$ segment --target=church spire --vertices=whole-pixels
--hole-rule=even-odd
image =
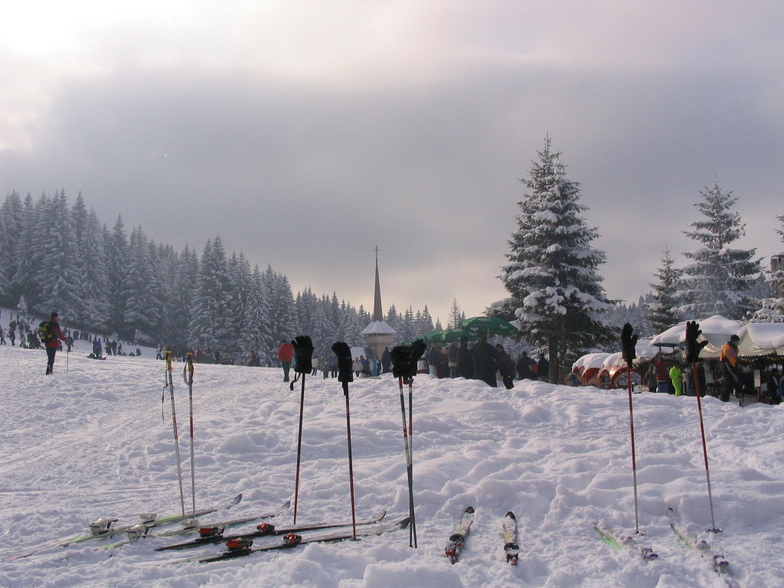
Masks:
[[[383,321],[383,312],[381,296],[380,282],[378,264],[378,247],[376,246],[375,252],[376,256],[375,263],[376,263],[375,272],[375,283],[374,304],[373,321]]]

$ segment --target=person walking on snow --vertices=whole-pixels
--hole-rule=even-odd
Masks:
[[[50,320],[47,326],[48,335],[48,339],[45,344],[47,355],[47,362],[46,375],[53,374],[53,365],[55,361],[56,352],[62,348],[62,341],[66,341],[66,338],[63,334],[59,325],[59,316],[57,312],[52,312],[50,316]]]
[[[291,342],[284,341],[282,341],[278,351],[278,358],[281,362],[284,374],[284,382],[289,382],[289,373],[294,355],[294,348]]]

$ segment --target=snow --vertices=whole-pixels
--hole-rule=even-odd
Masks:
[[[703,560],[682,548],[667,525],[666,506],[675,506],[695,531],[712,526],[695,398],[643,393],[634,396],[640,523],[661,559],[647,564],[632,551],[614,551],[601,541],[592,526],[599,520],[626,532],[634,530],[634,504],[630,453],[628,397],[626,391],[566,387],[530,381],[517,382],[511,391],[478,382],[418,375],[414,382],[414,476],[419,549],[410,549],[408,530],[351,542],[314,544],[211,564],[165,565],[191,552],[160,553],[152,549],[173,540],[151,537],[120,548],[104,549],[101,541],[46,549],[26,559],[6,559],[37,545],[84,533],[89,522],[100,516],[117,516],[121,524],[134,523],[139,512],[177,513],[180,509],[169,397],[160,409],[165,367],[146,347],[140,357],[109,357],[105,362],[88,359],[88,343],[80,343],[74,352],[58,354],[54,376],[44,377],[45,352],[0,345],[1,436],[0,476],[1,587],[70,586],[265,586],[364,587],[633,586],[637,588],[710,587],[724,584]],[[193,383],[197,508],[224,503],[241,491],[245,499],[231,510],[202,517],[202,523],[264,512],[293,497],[301,384],[290,390],[278,369],[196,364]],[[784,573],[779,547],[784,517],[784,408],[758,404],[743,408],[706,397],[703,402],[716,524],[726,531],[711,541],[725,554],[742,586],[781,586]],[[409,511],[398,382],[390,376],[358,379],[349,386],[358,517],[366,518],[386,507],[388,520],[400,520]],[[298,523],[350,521],[345,401],[339,382],[316,377],[305,379],[305,407]],[[174,377],[187,503],[191,503],[187,389],[177,362]],[[442,554],[445,542],[466,505],[476,507],[476,519],[459,563],[452,566]],[[520,525],[520,565],[515,569],[504,562],[500,523],[508,509],[516,512]],[[292,523],[292,510],[272,521],[279,526]],[[202,546],[200,553],[219,552],[220,546]],[[257,539],[257,546],[278,539]]]

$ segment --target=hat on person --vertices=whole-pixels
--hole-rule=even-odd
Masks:
[[[733,342],[737,342],[740,340],[739,336],[735,334],[730,337],[730,341]]]

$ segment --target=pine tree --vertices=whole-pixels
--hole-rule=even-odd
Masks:
[[[37,224],[37,245],[38,249],[37,262],[35,270],[36,280],[40,288],[39,297],[34,307],[35,311],[45,316],[55,309],[66,317],[72,317],[78,305],[76,294],[77,288],[76,251],[74,235],[66,197],[62,190],[51,199],[47,200]]]
[[[587,226],[582,214],[587,208],[579,203],[580,193],[579,184],[568,179],[559,152],[552,152],[548,137],[538,160],[533,162],[529,178],[521,181],[529,191],[519,205],[518,228],[509,242],[511,251],[507,256],[509,263],[503,267],[501,279],[512,296],[523,335],[531,344],[547,346],[551,365],[550,381],[560,382],[560,366],[568,354],[577,356],[614,338],[614,334],[603,318],[613,305],[606,298],[597,269],[605,262],[605,254],[591,247],[590,243],[599,236],[597,230]]]
[[[17,301],[20,294],[13,286],[13,278],[16,273],[18,264],[17,259],[17,253],[24,225],[24,208],[18,193],[13,192],[8,195],[0,208],[0,303],[13,307]]]
[[[452,329],[457,328],[464,318],[464,315],[461,311],[456,299],[453,299],[452,305],[451,305],[447,321],[447,328]]]
[[[679,313],[680,301],[678,297],[679,281],[683,271],[674,267],[674,258],[671,257],[669,249],[665,248],[664,255],[661,260],[662,264],[654,275],[658,278],[657,282],[651,285],[653,292],[645,304],[645,317],[649,322],[654,333],[660,333],[680,322],[682,317]]]
[[[81,235],[77,240],[77,267],[79,274],[78,284],[79,298],[75,311],[74,324],[82,328],[90,328],[102,330],[107,328],[109,318],[108,287],[108,281],[106,263],[106,245],[103,232],[95,210],[91,209],[89,213]]]
[[[124,295],[126,288],[125,284],[129,251],[128,241],[122,218],[119,214],[110,234],[107,230],[105,238],[107,246],[106,273],[108,284],[108,300],[109,306],[108,329],[119,334],[120,336],[129,338],[133,334],[128,332],[134,327],[125,324],[124,320],[127,301]]]
[[[691,230],[683,233],[700,244],[700,248],[683,254],[693,262],[683,269],[680,295],[684,301],[679,312],[686,317],[697,319],[718,315],[737,320],[747,317],[758,305],[748,294],[761,272],[760,259],[755,259],[756,249],[734,249],[730,245],[746,234],[739,213],[730,211],[737,200],[730,191],[725,193],[715,180],[713,185],[700,193],[703,199],[693,205],[705,218],[690,223]]]
[[[784,254],[779,254],[771,257],[770,269],[768,273],[767,283],[772,294],[760,300],[761,307],[753,314],[750,322],[780,323],[784,322]],[[784,243],[784,215],[776,216],[783,227],[776,231]]]

